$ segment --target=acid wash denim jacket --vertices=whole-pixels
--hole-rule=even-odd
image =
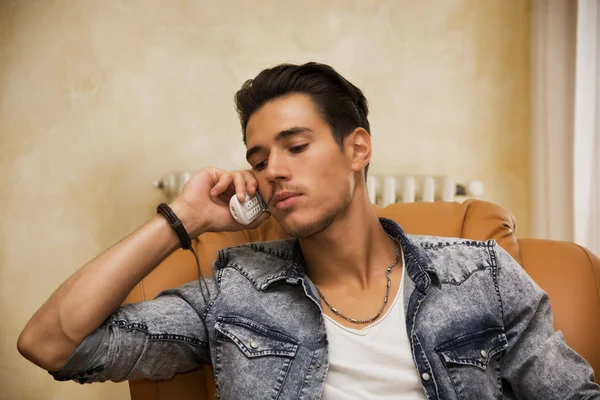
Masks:
[[[315,286],[306,275],[300,246],[295,238],[273,242],[253,243],[221,250],[215,263],[215,276],[206,280],[211,294],[203,295],[198,281],[160,293],[155,300],[121,306],[102,326],[83,341],[60,371],[50,373],[58,380],[74,380],[81,383],[107,380],[118,381],[143,378],[166,379],[210,362],[214,369],[217,397],[225,399],[320,399],[328,369],[328,343],[321,305]],[[516,261],[493,241],[482,242],[470,240],[408,235],[393,221],[381,218],[380,222],[388,234],[400,240],[405,258],[406,278],[404,282],[406,327],[414,361],[427,399],[600,399],[600,388],[594,382],[593,370],[587,362],[567,345],[561,332],[554,332],[548,298]]]

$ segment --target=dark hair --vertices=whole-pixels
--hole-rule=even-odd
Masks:
[[[262,71],[253,79],[247,80],[235,95],[235,105],[241,124],[244,144],[246,144],[246,130],[249,119],[258,109],[268,102],[283,96],[295,93],[304,93],[311,97],[317,110],[328,124],[336,141],[341,147],[345,138],[357,127],[362,127],[370,134],[370,127],[368,119],[368,103],[362,91],[343,77],[330,66],[314,62],[310,62],[302,65],[282,64]],[[368,170],[368,164],[365,168],[365,178]]]

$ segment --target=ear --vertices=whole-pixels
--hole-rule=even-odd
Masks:
[[[362,171],[370,162],[372,151],[371,142],[371,138],[368,132],[363,128],[356,128],[351,134],[346,137],[345,141],[345,145],[351,166],[352,170],[356,172]]]

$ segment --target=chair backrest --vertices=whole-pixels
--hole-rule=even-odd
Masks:
[[[433,203],[411,203],[393,204],[385,208],[376,207],[377,215],[397,221],[407,233],[486,240],[493,239],[516,259],[540,286],[548,293],[555,316],[555,328],[562,330],[570,346],[590,362],[597,373],[600,373],[600,342],[596,339],[600,331],[600,260],[589,252],[571,243],[529,240],[517,240],[515,233],[515,219],[509,212],[494,204],[475,200],[469,200],[462,203],[437,202]],[[205,368],[179,375],[168,381],[129,381],[132,400],[159,400],[164,399],[197,400],[214,398],[214,382],[211,367]],[[179,249],[170,256],[129,293],[126,303],[153,299],[160,291],[197,279],[197,270],[193,254]],[[219,249],[245,243],[286,238],[285,234],[274,219],[270,218],[255,230],[247,230],[234,233],[207,233],[200,236],[195,243],[203,274],[207,276],[212,275],[213,262]]]

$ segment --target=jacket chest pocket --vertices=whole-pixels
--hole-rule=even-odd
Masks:
[[[445,366],[459,399],[463,400],[480,399],[495,399],[501,397],[501,388],[500,369],[502,352],[508,345],[503,327],[494,327],[463,336],[435,347],[435,349]]]
[[[213,361],[217,392],[220,397],[228,399],[243,399],[254,398],[277,399],[284,384],[299,345],[296,340],[282,333],[258,323],[241,317],[219,317],[215,326],[216,342],[215,357]]]

